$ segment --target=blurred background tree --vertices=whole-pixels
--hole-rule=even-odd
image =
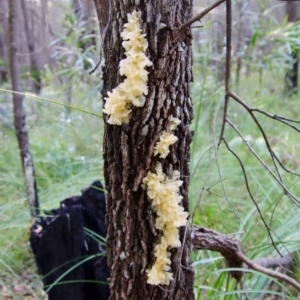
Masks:
[[[285,91],[289,94],[298,93],[299,63],[299,53],[300,45],[293,45],[291,51],[290,55],[291,57],[291,66],[290,70],[287,71],[286,76],[286,82]],[[286,13],[288,22],[293,23],[299,22],[300,20],[300,6],[298,1],[286,1]]]

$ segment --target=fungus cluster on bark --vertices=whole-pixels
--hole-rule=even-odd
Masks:
[[[122,45],[125,49],[126,58],[120,62],[120,74],[125,76],[127,78],[111,92],[107,92],[109,97],[105,98],[106,102],[103,111],[111,117],[107,120],[111,124],[120,125],[123,123],[128,123],[130,112],[131,114],[130,104],[141,108],[145,102],[145,97],[148,93],[148,88],[147,84],[149,71],[145,70],[146,65],[151,67],[152,63],[145,54],[148,47],[148,43],[142,31],[140,24],[140,14],[134,10],[132,14],[128,14],[128,23],[124,24],[124,29],[120,36],[124,39]]]

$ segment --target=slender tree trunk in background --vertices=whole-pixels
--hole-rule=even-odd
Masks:
[[[22,164],[25,178],[26,187],[26,191],[32,217],[37,216],[39,209],[35,177],[34,176],[34,165],[30,151],[27,128],[26,125],[26,118],[23,103],[23,95],[13,93],[14,124],[19,147]],[[10,39],[9,43],[10,47],[10,66],[12,86],[12,90],[18,92],[22,92],[20,80],[20,75],[19,64],[17,55],[18,35],[17,4],[17,0],[9,0],[9,27]]]
[[[8,66],[8,56],[7,41],[8,35],[7,37],[8,26],[7,21],[8,7],[8,3],[5,1],[0,1],[0,83],[8,80],[8,71],[9,73]]]
[[[80,46],[83,51],[85,51],[90,47],[94,45],[96,45],[95,37],[94,36],[92,37],[86,38],[87,35],[94,35],[95,33],[89,21],[88,7],[88,3],[84,1],[78,0],[72,0],[73,6],[74,11],[77,19],[77,25],[80,30],[81,28],[81,35],[79,40]],[[89,67],[91,66],[87,66],[87,68]]]
[[[244,13],[243,6],[245,5],[245,1],[243,0],[244,1],[239,1],[236,3],[238,14],[238,31],[237,36],[238,36],[237,40],[236,53],[237,60],[236,75],[236,86],[237,92],[239,92],[239,88],[240,74],[242,66],[242,61],[241,52],[244,45],[244,41],[243,34],[244,30],[243,26],[244,24],[243,19]]]
[[[110,18],[109,14],[110,10],[110,1],[108,0],[93,0],[97,15],[100,29],[101,37],[103,34],[103,32],[106,27],[108,25]]]
[[[8,68],[4,66],[0,65],[0,83],[7,81],[8,73]],[[4,48],[5,44],[4,36],[1,35],[2,33],[1,31],[0,33],[0,61],[4,56],[4,52],[5,54]]]
[[[292,62],[292,66],[290,70],[286,73],[285,82],[285,89],[286,93],[290,95],[296,93],[298,93],[298,89],[299,59],[299,46],[298,48],[292,50],[291,56]],[[298,1],[290,1],[286,2],[286,13],[288,17],[288,21],[291,22],[295,22],[300,20],[300,2]]]
[[[39,66],[36,51],[35,53],[35,48],[34,37],[32,27],[30,30],[29,24],[29,20],[30,20],[27,6],[26,5],[26,0],[21,0],[22,12],[23,10],[24,26],[25,32],[28,48],[30,59],[31,68],[32,86],[34,92],[39,94],[41,90],[41,83],[42,85],[41,78],[40,70]]]
[[[185,211],[189,210],[188,197],[190,149],[191,135],[189,127],[192,117],[192,106],[189,85],[192,80],[192,65],[191,34],[190,29],[185,30],[182,35],[176,35],[176,28],[192,18],[192,0],[144,1],[127,0],[129,1],[110,1],[109,24],[104,43],[105,66],[103,70],[104,87],[102,92],[103,98],[122,81],[119,71],[119,61],[125,57],[120,34],[127,19],[127,13],[137,10],[142,12],[142,27],[149,44],[147,55],[154,65],[149,70],[148,86],[149,90],[144,107],[134,108],[128,124],[119,126],[109,124],[105,114],[104,155],[104,172],[107,195],[107,223],[108,227],[107,242],[108,259],[111,270],[110,283],[111,295],[110,300],[117,299],[194,299],[193,283],[194,277],[190,256],[191,246],[190,228],[183,227],[179,229],[181,242],[186,232],[182,246],[171,250],[171,269],[175,279],[167,286],[148,285],[146,270],[151,268],[154,261],[154,246],[160,241],[159,234],[155,228],[155,216],[145,190],[141,188],[142,181],[149,170],[154,171],[158,160],[162,163],[164,172],[171,176],[173,170],[179,170],[183,184],[180,190]],[[181,121],[174,133],[178,137],[178,141],[170,147],[171,151],[165,160],[153,156],[154,148],[159,136],[166,127],[170,116],[178,117]],[[101,15],[101,1],[95,0],[98,18]],[[103,20],[99,19],[100,26]]]
[[[223,55],[222,55],[224,47],[224,39],[225,17],[225,7],[221,5],[220,5],[214,14],[213,12],[212,15],[212,45],[213,55],[211,55],[210,59],[212,60],[214,67],[217,80],[221,82],[225,80],[225,60]]]

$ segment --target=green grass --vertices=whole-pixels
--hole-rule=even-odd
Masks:
[[[251,258],[278,255],[271,243],[266,230],[255,207],[246,190],[243,175],[238,162],[222,143],[216,158],[214,146],[218,141],[222,116],[222,106],[216,111],[224,95],[222,83],[218,82],[210,72],[202,70],[208,67],[208,59],[203,59],[201,67],[195,63],[194,70],[195,81],[192,86],[195,116],[191,128],[195,132],[192,146],[190,196],[191,211],[195,211],[193,220],[194,224],[209,227],[225,234],[237,233],[236,237],[242,241],[246,254]],[[49,102],[26,97],[31,149],[34,160],[39,191],[40,203],[43,210],[57,207],[60,201],[70,195],[80,193],[80,189],[97,178],[102,179],[102,145],[103,127],[101,118],[76,110],[70,112],[64,107]],[[0,284],[5,287],[5,293],[16,299],[22,299],[29,294],[35,299],[42,297],[40,279],[36,274],[36,270],[28,241],[28,231],[31,225],[29,211],[25,197],[24,182],[16,140],[12,127],[12,118],[11,113],[0,126],[0,136],[4,141],[0,147]],[[236,151],[245,165],[250,187],[260,209],[266,220],[276,234],[273,238],[282,254],[299,251],[300,232],[298,223],[299,215],[297,207],[283,192],[279,185],[250,152],[233,130],[227,125],[224,136],[232,148]],[[293,289],[279,283],[277,289],[272,285],[266,293],[265,288],[270,279],[250,270],[246,273],[243,288],[237,287],[234,280],[228,277],[229,272],[219,254],[206,251],[192,253],[196,271],[195,290],[198,299],[236,299],[236,293],[243,297],[244,289],[252,292],[247,292],[249,297],[253,299],[263,292],[267,294],[284,294],[285,299],[293,299]],[[283,73],[273,75],[267,70],[259,89],[259,80],[255,70],[249,77],[242,79],[239,87],[240,95],[249,105],[292,118],[297,118],[298,98],[287,99],[282,96],[282,83]],[[291,129],[257,114],[258,119],[262,123],[276,154],[284,160],[284,165],[297,173],[300,168],[300,159],[296,157],[300,147],[299,135]],[[230,119],[248,139],[250,144],[274,172],[269,154],[258,129],[246,110],[231,100],[228,113]],[[99,94],[95,91],[91,94],[89,85],[81,83],[78,78],[78,84],[74,84],[72,105],[101,115],[101,103]],[[299,177],[280,171],[286,186],[296,195],[300,195]],[[64,87],[55,90],[50,86],[43,91],[42,96],[61,103],[65,101],[63,93]],[[9,106],[9,98],[6,93],[0,91],[0,107]],[[208,191],[204,191],[199,199],[205,179]],[[299,273],[295,272],[294,276],[299,279]],[[19,285],[23,288],[16,289]]]
[[[72,110],[69,114],[65,108],[51,103],[27,97],[25,103],[28,119],[31,149],[35,165],[37,182],[39,190],[39,199],[42,210],[58,207],[60,201],[71,195],[80,194],[80,190],[98,178],[102,180],[102,145],[103,127],[101,118],[83,113],[77,110]],[[10,295],[16,299],[24,299],[25,295],[33,295],[35,300],[41,296],[41,286],[40,279],[36,273],[36,269],[28,240],[29,229],[32,224],[25,196],[24,181],[16,139],[12,127],[13,122],[11,114],[6,120],[6,124],[1,124],[0,133],[4,140],[0,147],[0,187],[1,191],[0,202],[0,285],[5,286],[5,293],[0,290],[0,294]],[[100,96],[96,94],[91,98],[87,99],[87,87],[77,87],[74,105],[97,114],[101,114]],[[66,101],[59,93],[46,88],[42,96],[60,102]],[[6,104],[6,93],[0,92],[1,106]],[[22,273],[26,272],[26,276]]]
[[[207,94],[199,89],[204,88],[200,81],[193,85],[194,103],[203,103],[195,108],[195,117],[192,127],[195,131],[192,148],[190,198],[191,208],[196,210],[193,220],[194,224],[210,227],[225,234],[237,233],[236,237],[242,241],[246,254],[251,258],[271,256],[279,256],[272,244],[259,214],[247,192],[243,174],[236,158],[228,151],[223,142],[215,157],[215,149],[220,133],[223,109],[217,110],[218,105],[224,94],[218,94],[213,97],[206,96],[199,99],[199,95]],[[226,124],[225,137],[230,146],[238,155],[245,166],[250,188],[259,208],[265,219],[273,231],[272,236],[279,251],[284,255],[290,252],[299,253],[300,237],[298,218],[298,206],[285,196],[281,187],[264,168],[244,144],[239,136]],[[252,271],[244,276],[244,288],[236,287],[235,280],[228,277],[228,270],[223,272],[224,262],[215,261],[221,254],[204,251],[193,253],[193,258],[196,265],[196,274],[195,289],[198,299],[237,299],[235,293],[239,293],[243,297],[243,289],[253,291],[247,294],[252,300],[262,294],[284,293],[284,299],[294,299],[293,289],[287,288],[284,284],[276,289],[272,286],[269,292],[265,291],[269,279]],[[297,119],[298,98],[284,98],[282,94],[283,87],[281,83],[285,74],[281,73],[274,76],[267,71],[260,89],[257,88],[258,84],[256,73],[254,71],[251,76],[241,81],[239,88],[239,94],[248,105],[290,118]],[[285,167],[299,174],[300,164],[296,154],[300,146],[299,133],[277,122],[256,113],[257,118],[262,125],[275,152],[284,163]],[[229,104],[228,117],[239,129],[259,156],[263,159],[273,172],[275,172],[270,155],[260,132],[250,115],[244,108],[231,99]],[[279,167],[281,175],[285,184],[293,194],[299,197],[300,193],[299,177],[287,173]],[[201,78],[202,71],[194,67],[195,78]],[[288,274],[299,279],[298,271]],[[201,190],[206,180],[205,188],[211,188],[201,194]],[[211,82],[211,78],[205,79],[201,81]],[[214,90],[218,90],[222,87],[217,85]],[[212,261],[202,265],[202,261]],[[198,126],[194,121],[198,119]]]

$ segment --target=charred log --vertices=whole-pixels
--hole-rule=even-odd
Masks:
[[[100,181],[96,181],[79,196],[74,196],[66,199],[61,202],[60,208],[47,212],[48,216],[40,218],[33,226],[31,230],[30,241],[38,268],[40,274],[43,276],[44,288],[48,295],[50,300],[58,299],[63,300],[97,300],[101,299],[105,300],[109,298],[109,289],[107,282],[109,275],[105,250],[105,245],[101,237],[105,238],[106,234],[105,216],[106,212],[105,203],[105,196],[103,191],[103,187]]]

